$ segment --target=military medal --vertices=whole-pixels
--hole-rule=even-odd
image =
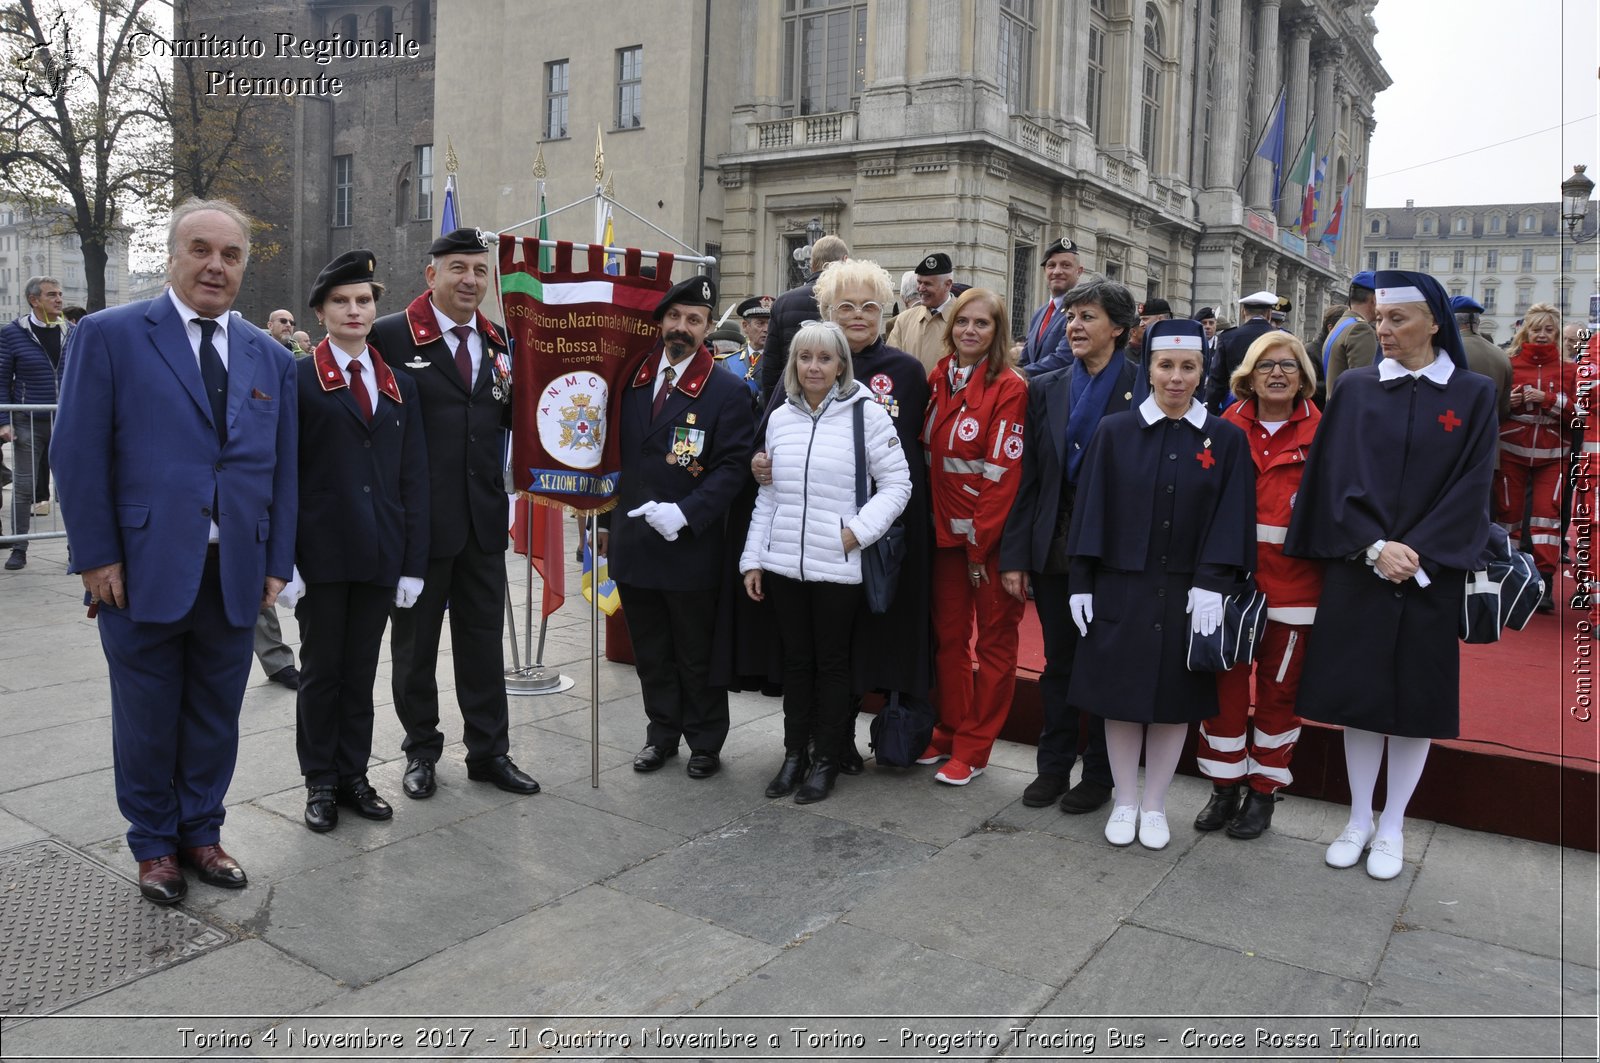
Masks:
[[[668,457],[668,461],[690,471],[694,475],[698,476],[703,469],[695,459],[704,451],[704,430],[688,427],[675,427],[672,454]]]
[[[428,360],[419,355],[415,359],[403,364],[408,368],[417,369],[430,367],[432,363]]]
[[[491,388],[491,393],[494,399],[503,402],[505,397],[501,384],[497,378]]]

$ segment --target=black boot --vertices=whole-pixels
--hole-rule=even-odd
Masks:
[[[1249,788],[1238,811],[1227,824],[1226,833],[1231,837],[1239,839],[1253,839],[1260,836],[1270,826],[1274,805],[1279,799],[1273,794],[1262,793]]]
[[[806,773],[809,761],[806,750],[788,750],[780,767],[764,791],[767,798],[780,798],[792,793]]]
[[[1556,609],[1556,603],[1554,597],[1554,587],[1555,577],[1553,572],[1541,572],[1540,574],[1544,582],[1544,594],[1536,608],[1539,613],[1552,614]]]
[[[859,775],[864,771],[864,761],[855,744],[856,723],[861,709],[861,698],[855,698],[852,702],[850,720],[841,744],[838,757],[838,771],[842,774],[854,776]]]
[[[1203,832],[1211,832],[1223,828],[1235,816],[1240,804],[1240,785],[1236,783],[1226,786],[1214,785],[1212,794],[1207,804],[1197,816],[1194,822],[1195,829]]]
[[[818,756],[813,760],[804,782],[797,791],[794,799],[796,804],[805,804],[817,802],[826,798],[832,790],[838,774],[838,764],[834,758]]]

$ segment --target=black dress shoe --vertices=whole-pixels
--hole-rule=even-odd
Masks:
[[[854,736],[850,735],[843,744],[837,760],[838,769],[839,773],[852,776],[861,775],[864,770],[864,761],[855,744]]]
[[[1263,793],[1249,788],[1238,811],[1227,824],[1226,829],[1228,836],[1239,839],[1253,839],[1258,837],[1270,827],[1274,805],[1279,799],[1276,795]]]
[[[720,761],[719,756],[716,752],[692,750],[686,765],[686,773],[690,778],[699,779],[709,778],[718,773],[720,769]]]
[[[1112,797],[1112,788],[1088,779],[1081,779],[1079,783],[1066,792],[1060,802],[1061,811],[1072,814],[1082,814],[1092,812],[1102,808]]]
[[[335,793],[335,787],[325,785],[307,786],[307,798],[304,816],[305,825],[314,832],[323,833],[330,831],[336,827],[338,822],[338,810]]]
[[[468,776],[469,780],[490,782],[503,791],[526,795],[537,794],[541,789],[539,783],[516,766],[509,756],[501,755],[476,765],[468,764]]]
[[[1068,789],[1069,780],[1067,776],[1050,773],[1041,773],[1023,790],[1022,801],[1026,807],[1036,808],[1047,807],[1059,799]]]
[[[647,744],[639,752],[633,760],[633,770],[640,772],[653,772],[659,770],[664,764],[666,760],[678,755],[677,747],[661,747],[651,744]]]
[[[432,761],[420,758],[411,758],[408,762],[403,778],[403,789],[407,797],[414,799],[425,799],[432,796],[436,789],[435,769]]]
[[[165,906],[175,904],[186,896],[186,882],[173,853],[152,859],[140,861],[138,865],[140,891],[143,896],[154,903]]]
[[[814,760],[804,781],[797,791],[794,799],[796,804],[808,804],[824,800],[832,790],[838,774],[838,763],[832,758],[818,756]]]
[[[4,569],[13,571],[22,569],[26,564],[26,552],[19,549],[13,549],[4,565]]]
[[[807,753],[804,749],[787,751],[782,764],[766,788],[765,796],[769,798],[778,798],[786,796],[794,791],[806,773],[809,766]]]
[[[336,790],[336,799],[339,804],[352,808],[359,816],[371,820],[389,820],[393,813],[392,807],[378,795],[365,775],[343,782]]]
[[[269,682],[275,683],[291,690],[298,690],[300,685],[300,675],[295,665],[288,665],[268,676]]]
[[[1241,797],[1239,783],[1225,786],[1214,784],[1212,793],[1206,805],[1194,820],[1194,827],[1197,831],[1212,832],[1226,826],[1238,811]]]

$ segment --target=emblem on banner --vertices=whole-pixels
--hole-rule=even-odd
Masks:
[[[551,456],[571,467],[582,469],[592,469],[601,462],[606,430],[607,387],[597,374],[575,373],[556,378],[542,392],[537,415],[537,426],[541,444]]]

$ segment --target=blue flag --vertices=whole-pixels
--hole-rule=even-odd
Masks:
[[[455,198],[455,178],[453,174],[447,175],[443,204],[441,212],[441,225],[440,234],[445,235],[459,228]]]
[[[1280,183],[1280,172],[1282,168],[1285,136],[1285,95],[1281,90],[1255,154],[1270,161],[1273,166],[1273,204],[1279,199]]]

